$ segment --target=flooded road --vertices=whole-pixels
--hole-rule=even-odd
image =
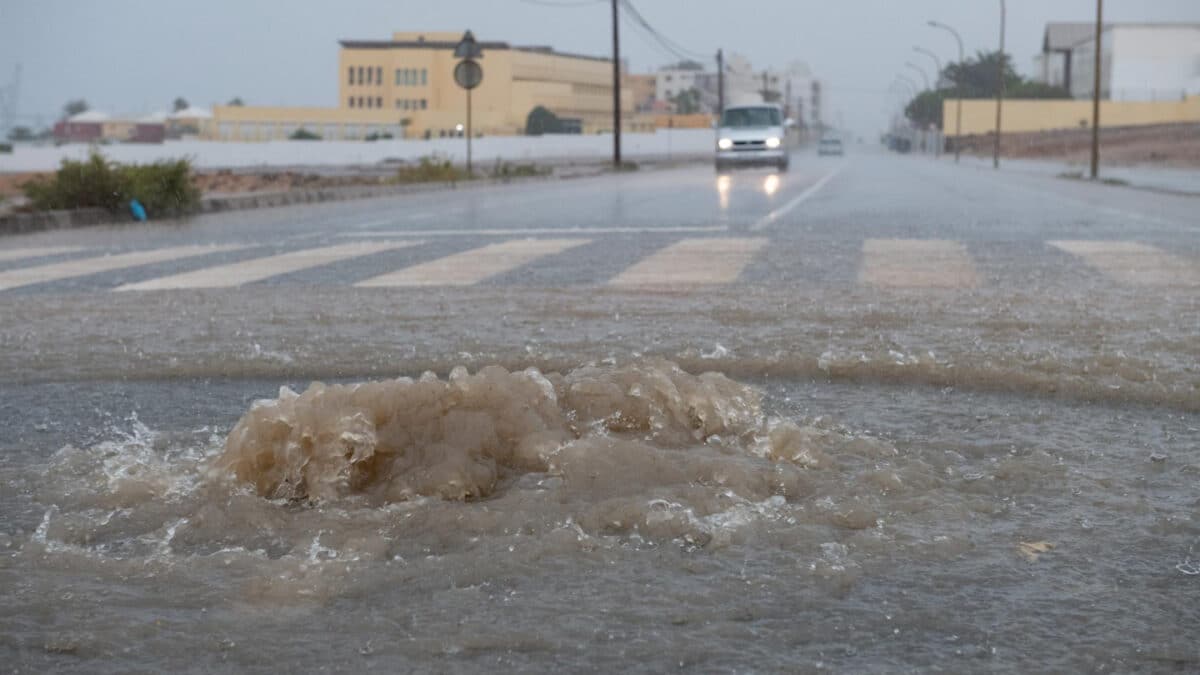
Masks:
[[[697,168],[492,194],[464,192],[446,221],[372,224],[364,241],[422,242],[304,268],[290,250],[351,239],[335,219],[288,226],[279,213],[197,222],[147,239],[140,230],[80,233],[82,247],[248,246],[211,255],[64,277],[87,251],[0,266],[42,280],[0,293],[0,513],[0,650],[14,671],[302,670],[456,672],[485,670],[845,672],[1191,671],[1200,665],[1191,631],[1200,590],[1200,337],[1200,236],[1186,200],[1022,176],[996,178],[927,161],[856,157],[808,198],[795,200],[833,168],[804,159],[766,195],[761,173],[735,174],[725,186]],[[557,190],[591,200],[570,217],[550,199]],[[12,247],[67,246],[67,234],[15,241]],[[272,276],[229,266],[262,259],[287,272]],[[502,241],[587,238],[541,250]],[[486,206],[526,195],[530,206],[517,215]],[[255,282],[227,289],[212,280],[237,274]],[[551,234],[495,234],[518,226]],[[170,290],[111,291],[135,283]]]

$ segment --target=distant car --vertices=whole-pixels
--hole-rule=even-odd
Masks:
[[[732,106],[725,109],[717,126],[717,145],[715,165],[717,172],[735,165],[771,165],[782,171],[787,171],[789,164],[789,157],[785,144],[785,124],[781,107],[770,104]]]
[[[818,155],[822,156],[829,155],[833,155],[840,156],[844,155],[844,148],[841,139],[836,137],[825,137],[820,140],[818,146]]]

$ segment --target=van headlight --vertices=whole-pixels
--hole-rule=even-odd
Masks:
[[[732,139],[728,138],[720,138],[717,143],[717,147],[722,150],[727,150],[732,148],[733,144]]]
[[[781,144],[781,139],[778,137],[768,137],[765,142],[766,148],[773,149],[778,148]]]

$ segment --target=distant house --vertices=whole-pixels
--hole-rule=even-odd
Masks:
[[[97,143],[110,142],[133,143],[162,143],[165,137],[165,116],[151,116],[138,119],[114,118],[100,111],[86,111],[57,122],[52,131],[57,143]]]
[[[196,107],[189,107],[166,116],[165,120],[167,136],[173,138],[180,138],[186,136],[206,136],[210,133],[213,120],[213,115],[211,111]]]
[[[105,123],[109,121],[109,116],[103,112],[89,110],[72,116],[56,123],[53,129],[53,136],[58,143],[88,143],[100,141],[103,137],[103,128]]]

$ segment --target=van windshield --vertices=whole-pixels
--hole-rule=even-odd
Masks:
[[[722,116],[721,127],[756,127],[781,126],[781,115],[779,109],[772,107],[752,107],[750,108],[734,108],[726,110]]]

